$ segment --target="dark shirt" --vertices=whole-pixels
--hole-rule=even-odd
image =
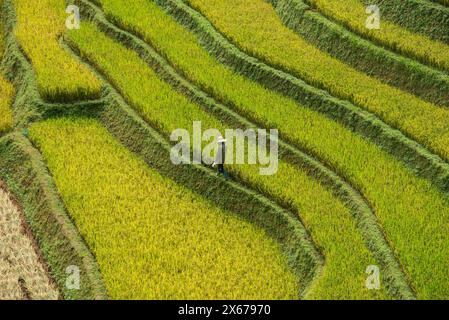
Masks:
[[[215,164],[223,164],[225,163],[226,149],[226,144],[224,143],[220,143],[218,148],[215,160]]]

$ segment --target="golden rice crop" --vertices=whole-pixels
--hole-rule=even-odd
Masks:
[[[0,75],[0,134],[8,130],[12,127],[13,123],[13,118],[12,111],[10,107],[12,100],[14,92],[12,85],[8,82]]]
[[[9,195],[2,189],[0,184],[0,290],[0,300],[22,299],[26,298],[37,299],[58,299],[58,292],[50,280],[35,251],[31,240],[25,232],[20,210],[12,201]],[[25,295],[21,286],[25,286],[28,292],[29,298]]]
[[[109,133],[94,120],[88,119],[61,118],[34,124],[30,130],[30,135],[43,153],[64,201],[80,232],[87,242],[96,257],[110,297],[116,299],[291,299],[298,297],[298,281],[288,268],[286,260],[281,254],[279,246],[261,230],[231,213],[220,210],[214,205],[157,173],[111,137]]]
[[[45,100],[53,101],[58,100],[65,100],[91,99],[99,97],[101,86],[100,82],[87,68],[72,57],[60,47],[58,41],[66,29],[66,2],[62,0],[41,0],[37,1],[19,0],[14,0],[17,18],[17,23],[14,32],[22,47],[30,59],[36,74],[39,91]]]
[[[0,74],[0,134],[6,131],[12,127],[13,123],[13,117],[12,112],[10,108],[10,105],[12,101],[14,90],[11,84]],[[4,32],[2,23],[0,20],[0,61],[2,60],[4,52]],[[0,5],[2,5],[3,0],[0,0]]]
[[[366,27],[366,20],[368,16],[365,12],[367,6],[360,0],[307,0],[325,14],[347,26],[353,30],[374,40],[386,46],[394,49],[408,56],[416,57],[423,61],[449,71],[449,45],[445,43],[433,40],[421,34],[414,33],[407,29],[385,19],[381,18],[381,28],[378,30],[371,30]]]
[[[231,166],[231,171],[239,174],[249,181],[259,186],[266,192],[293,204],[312,232],[313,236],[326,255],[326,264],[325,271],[317,281],[308,297],[313,298],[356,298],[365,299],[386,297],[385,291],[368,291],[364,284],[366,276],[365,271],[367,265],[375,264],[375,260],[365,246],[349,211],[328,191],[298,168],[281,161],[278,173],[272,178],[268,178],[264,181],[259,181],[258,166]],[[182,95],[172,90],[170,86],[158,79],[151,69],[133,52],[112,41],[90,24],[85,23],[80,30],[69,33],[70,39],[74,42],[84,55],[94,62],[97,68],[110,79],[146,120],[161,129],[165,134],[169,134],[173,128],[191,128],[193,120],[201,120],[204,128],[217,128],[223,130],[224,125],[191,103]],[[141,18],[148,23],[147,17],[141,16],[134,4],[143,5],[142,0],[124,5],[134,13],[137,20]],[[163,31],[171,34],[176,29]],[[161,24],[161,28],[172,28]],[[125,9],[124,14],[128,13]]]
[[[440,239],[447,239],[448,235],[441,221],[447,218],[448,204],[444,197],[425,181],[417,178],[400,163],[375,146],[324,116],[318,114],[237,75],[211,58],[199,44],[195,36],[178,25],[151,2],[138,0],[125,5],[120,1],[102,0],[104,10],[125,25],[140,33],[186,75],[210,90],[222,100],[231,102],[242,112],[250,115],[270,127],[274,127],[290,139],[319,155],[356,185],[373,205],[392,244],[412,278],[420,297],[446,297],[449,289],[445,282],[444,266],[449,256],[448,250],[440,251]],[[262,186],[264,190],[295,204],[318,244],[324,248],[328,270],[333,269],[328,279],[344,279],[350,282],[348,274],[359,274],[356,268],[343,276],[339,271],[347,257],[338,252],[346,252],[347,244],[352,244],[350,233],[343,239],[337,230],[346,230],[351,223],[343,211],[328,217],[333,221],[321,221],[322,213],[336,211],[320,206],[328,201],[321,191],[307,189],[313,184],[310,180],[298,178],[300,171],[290,168],[283,168],[283,163],[276,177],[265,178],[250,174],[247,168],[234,167],[247,179]],[[99,49],[100,43],[89,48],[88,42],[102,37],[97,32],[90,36],[85,34],[73,37],[84,53],[89,52],[97,62],[100,58],[92,52]],[[329,280],[329,286],[322,286],[327,292],[314,295],[315,297],[336,296],[340,293],[345,297],[349,286]],[[120,71],[114,72],[112,65],[106,68],[104,60],[100,65],[113,79],[121,76]],[[113,53],[118,53],[118,48],[110,49],[111,54],[110,61],[120,61]],[[320,199],[316,205],[306,200],[310,198]],[[145,66],[139,64],[130,74],[132,74]],[[357,245],[354,249],[354,255],[361,251]],[[439,265],[435,270],[428,265]],[[338,246],[333,249],[332,241]],[[338,225],[334,230],[329,227]],[[157,121],[164,121],[163,116]]]
[[[238,45],[250,53],[270,62],[274,65],[282,67],[299,76],[312,84],[323,88],[338,97],[351,101],[377,115],[392,126],[399,129],[419,142],[425,145],[446,159],[449,159],[449,130],[447,130],[447,120],[449,116],[449,108],[443,108],[419,99],[415,96],[383,83],[378,80],[356,70],[321,51],[283,25],[272,6],[264,0],[187,0],[193,5],[204,13],[216,27]]]

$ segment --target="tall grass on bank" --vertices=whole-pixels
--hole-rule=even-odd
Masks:
[[[389,86],[350,67],[322,52],[297,35],[291,30],[285,27],[270,4],[263,0],[238,0],[234,1],[226,0],[188,0],[193,6],[203,12],[218,29],[247,52],[303,78],[311,84],[327,90],[332,94],[340,98],[348,100],[372,112],[394,127],[399,129],[444,158],[449,160],[449,130],[447,130],[447,120],[449,116],[449,108],[440,107],[424,101],[410,94],[393,87]]]
[[[59,46],[59,38],[66,30],[66,18],[70,16],[66,13],[66,2],[62,0],[41,0],[37,1],[19,0],[13,0],[16,11],[17,23],[14,32],[26,54],[30,59],[36,74],[38,89],[44,100],[63,102],[92,99],[100,97],[101,83],[86,67],[78,62]]]
[[[2,8],[4,0],[0,0],[0,62],[2,59],[4,54],[5,46],[5,28],[3,20],[3,13],[1,8]]]
[[[42,152],[54,177],[57,186],[68,209],[81,233],[96,256],[110,297],[117,299],[295,299],[298,293],[298,282],[288,268],[286,260],[281,254],[278,245],[263,232],[228,212],[224,212],[149,168],[110,136],[106,130],[93,120],[85,119],[63,118],[32,125],[30,135]]]
[[[425,181],[417,178],[400,163],[377,147],[327,118],[286,98],[267,90],[256,84],[234,73],[211,58],[198,42],[195,36],[184,29],[149,1],[134,1],[125,5],[121,1],[109,0],[101,0],[105,11],[123,25],[137,33],[154,46],[188,77],[198,83],[209,92],[232,105],[242,114],[246,114],[269,127],[278,128],[283,136],[318,155],[359,188],[373,206],[392,244],[411,277],[420,297],[448,297],[449,288],[445,283],[444,266],[449,256],[449,251],[440,252],[441,240],[448,241],[448,235],[442,221],[447,221],[449,209],[446,199]],[[297,207],[301,208],[298,185],[288,178],[284,181],[275,182],[277,176],[269,178],[257,177],[254,182],[263,184],[265,189],[286,199],[295,199]],[[307,210],[302,210],[301,215],[309,226],[313,226],[312,232],[317,241],[318,225],[309,222],[313,216],[307,214]],[[322,221],[320,228],[328,228],[334,221]],[[428,266],[438,264],[437,275]],[[333,287],[333,292],[338,292],[342,288]],[[327,259],[329,266],[333,260]],[[438,290],[432,291],[435,286]]]
[[[229,167],[232,173],[241,175],[244,179],[267,193],[292,204],[301,215],[315,240],[319,245],[326,257],[326,265],[323,273],[315,283],[308,297],[313,298],[357,298],[364,299],[386,297],[385,291],[368,291],[364,284],[366,276],[365,271],[367,265],[376,263],[371,254],[365,246],[348,209],[325,189],[300,169],[281,161],[278,173],[270,178],[262,179],[259,175],[258,166],[247,165]],[[193,120],[202,120],[203,129],[225,127],[224,125],[195,105],[191,104],[184,96],[172,90],[168,84],[161,82],[136,53],[125,48],[107,37],[90,24],[85,23],[80,30],[69,33],[71,41],[122,93],[130,103],[147,121],[160,129],[167,137],[173,128],[191,128]],[[135,2],[127,4],[133,6]]]
[[[410,31],[427,36],[431,39],[441,42],[445,44],[449,44],[449,10],[443,6],[433,4],[427,0],[380,0],[377,4],[384,19],[403,27]],[[371,4],[370,0],[362,0],[364,4],[367,6]]]
[[[449,44],[433,40],[424,35],[416,33],[389,21],[381,17],[381,28],[378,30],[369,30],[366,26],[366,20],[368,16],[365,11],[367,6],[363,0],[307,0],[305,1],[313,5],[321,11],[325,15],[334,19],[358,33],[383,45],[408,56],[414,57],[425,63],[435,66],[449,72]]]
[[[429,0],[431,1],[442,4],[448,6],[449,6],[449,0]]]

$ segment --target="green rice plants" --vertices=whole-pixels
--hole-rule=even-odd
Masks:
[[[407,56],[413,57],[425,63],[449,72],[449,47],[447,43],[433,40],[424,35],[416,33],[390,21],[381,18],[381,28],[378,30],[369,30],[366,26],[367,13],[365,13],[366,9],[366,4],[364,0],[337,0],[333,1],[321,0],[306,0],[325,15],[341,23],[355,32],[360,34],[378,43]]]
[[[430,242],[434,250],[438,250],[440,236],[446,237],[444,229],[440,227],[440,222],[447,213],[447,200],[427,182],[417,178],[406,168],[387,154],[363,139],[324,117],[236,75],[210,58],[200,46],[196,38],[151,5],[140,3],[141,7],[128,6],[133,12],[151,12],[135,20],[127,19],[126,10],[117,2],[104,3],[104,10],[132,30],[141,34],[171,61],[175,67],[188,77],[199,83],[211,93],[235,107],[237,111],[256,119],[261,123],[279,128],[283,136],[317,154],[360,189],[373,205],[391,242],[407,270],[418,270],[410,275],[420,297],[446,296],[448,288],[443,285],[443,272],[436,279],[433,272],[426,272],[429,266],[411,257],[425,255]],[[70,36],[85,55],[98,66],[101,62],[97,48],[89,48],[88,40],[101,39],[101,35],[89,36],[73,32]],[[241,174],[260,185],[265,185],[264,190],[285,198],[285,188],[276,186],[277,193],[273,193],[270,180],[265,181],[260,177],[253,178],[242,169]],[[432,232],[421,234],[418,230],[425,226],[425,221],[419,227],[416,223],[421,215],[425,215],[433,227]],[[404,241],[402,235],[410,233],[410,225],[416,225],[416,234],[422,237]],[[112,66],[106,69],[104,61],[99,68],[113,80],[120,75],[114,73]],[[151,31],[139,26],[138,21],[150,22],[154,26],[160,26],[161,30]],[[300,184],[287,188],[297,193]],[[432,286],[438,286],[441,291],[432,293]],[[444,258],[433,263],[444,265]],[[415,207],[415,203],[421,203],[420,210]],[[111,56],[110,61],[118,61]],[[118,52],[110,49],[106,52]],[[429,285],[428,280],[434,283]],[[381,167],[382,173],[378,174]],[[297,201],[301,199],[296,196]],[[121,15],[123,9],[125,13]]]
[[[412,59],[396,53],[358,35],[314,10],[302,0],[269,0],[286,26],[290,28],[321,50],[359,70],[384,82],[414,94],[427,101],[444,106],[449,106],[449,75]]]
[[[433,39],[447,44],[449,41],[449,8],[434,4],[427,0],[382,0],[377,2],[383,17],[389,21],[397,24],[414,32],[423,34]],[[371,4],[371,1],[363,0],[366,5]]]
[[[410,94],[382,83],[377,80],[355,70],[337,60],[318,50],[284,26],[274,10],[269,4],[262,0],[236,1],[214,1],[192,0],[188,2],[198,8],[208,17],[218,30],[250,54],[276,67],[287,71],[304,79],[310,84],[329,91],[333,95],[352,102],[373,113],[393,127],[399,129],[407,135],[428,148],[445,159],[449,159],[449,133],[446,120],[449,116],[449,109],[440,107],[423,101]],[[432,126],[427,125],[432,122]]]
[[[95,120],[87,119],[62,118],[34,124],[29,134],[42,152],[53,175],[59,191],[80,232],[96,256],[110,297],[120,299],[209,299],[213,298],[236,299],[292,299],[297,297],[298,285],[294,275],[289,270],[276,242],[267,237],[264,232],[232,214],[218,209],[214,205],[159,174],[133,155],[121,145]]]
[[[13,123],[13,118],[12,111],[10,107],[12,100],[14,92],[12,85],[8,82],[0,75],[0,134],[7,131],[12,127]]]
[[[232,173],[239,176],[245,181],[265,193],[281,199],[283,203],[288,203],[305,220],[305,224],[313,230],[313,237],[323,248],[329,257],[326,261],[325,271],[312,285],[307,296],[311,298],[340,298],[349,297],[371,298],[378,296],[386,296],[384,291],[376,292],[367,290],[364,284],[366,266],[375,261],[366,247],[348,210],[332,196],[333,195],[299,168],[281,160],[278,173],[273,181],[269,178],[265,185],[255,182],[259,174],[257,166],[235,166],[230,168]],[[90,24],[84,23],[81,29],[69,33],[68,43],[75,48],[113,84],[144,119],[168,136],[171,128],[191,128],[193,120],[201,120],[204,128],[213,126],[220,129],[225,125],[180,94],[172,90],[170,86],[158,79],[145,62],[140,59],[136,53],[119,45],[107,37]],[[283,187],[289,181],[292,186],[292,193],[285,197]],[[333,212],[326,217],[333,222],[330,224],[324,223],[323,214]],[[324,200],[318,202],[308,200],[316,197]],[[336,230],[346,230],[341,233]]]
[[[44,0],[40,1],[12,0],[16,10],[17,22],[14,33],[24,51],[31,61],[36,75],[38,89],[43,99],[51,102],[60,101],[66,102],[87,99],[94,99],[100,97],[101,84],[97,78],[84,66],[75,60],[60,47],[58,41],[66,29],[66,4],[64,0]]]

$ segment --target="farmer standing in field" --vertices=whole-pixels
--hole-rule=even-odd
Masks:
[[[224,170],[224,166],[226,153],[226,139],[225,139],[221,136],[219,136],[217,140],[218,146],[217,152],[214,163],[213,163],[212,167],[218,166],[218,174],[222,174],[226,179],[228,176],[227,172]]]

